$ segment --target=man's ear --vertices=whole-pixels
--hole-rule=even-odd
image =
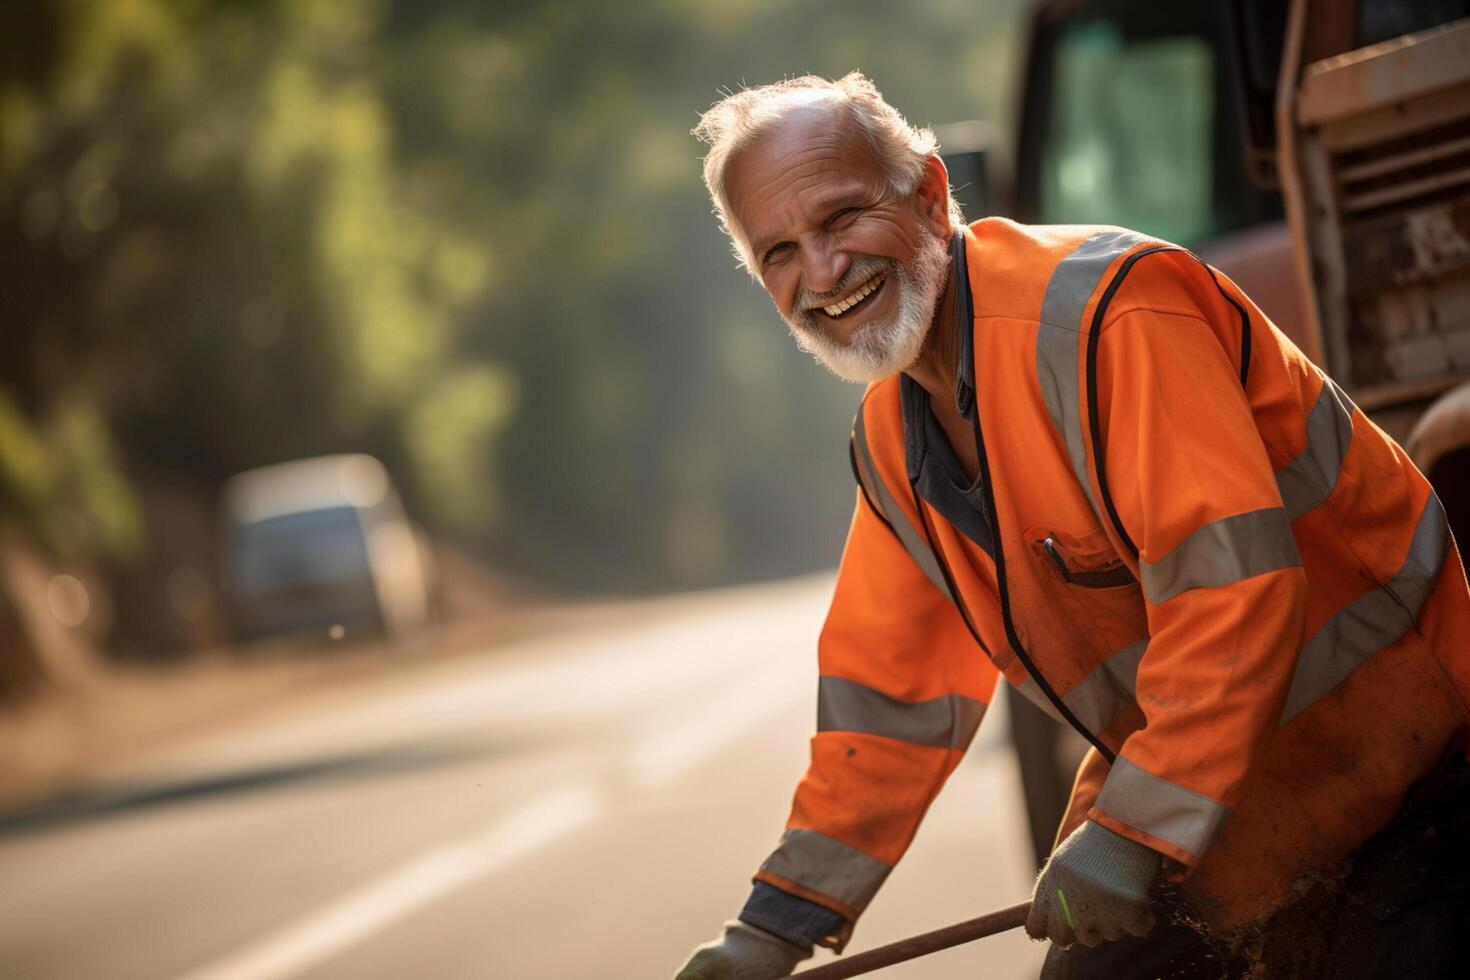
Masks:
[[[950,193],[947,169],[938,155],[931,155],[926,158],[924,172],[916,189],[916,202],[923,220],[937,236],[947,240],[955,231],[950,213]]]

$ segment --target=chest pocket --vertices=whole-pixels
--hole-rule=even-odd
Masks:
[[[1035,525],[1025,532],[1029,561],[1040,565],[1040,574],[1060,613],[1069,617],[1100,662],[1147,636],[1146,608],[1139,584],[1100,528],[1082,537],[1045,525]]]

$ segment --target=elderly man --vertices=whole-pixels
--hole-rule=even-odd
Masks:
[[[931,132],[913,128],[857,73],[836,81],[810,77],[735,93],[712,107],[695,133],[709,145],[703,171],[718,214],[746,268],[762,283],[799,343],[842,377],[868,385],[853,427],[852,461],[861,488],[820,649],[818,729],[782,842],[758,871],[748,902],[720,938],[695,951],[680,980],[787,976],[816,944],[841,949],[979,725],[999,674],[1091,742],[1055,850],[1034,886],[1028,933],[1053,942],[1044,976],[1222,976],[1241,965],[1205,937],[1269,942],[1283,906],[1332,934],[1336,949],[1382,950],[1385,934],[1421,940],[1420,977],[1451,969],[1425,936],[1464,927],[1465,846],[1425,845],[1468,810],[1464,757],[1470,721],[1470,589],[1438,499],[1401,451],[1228,280],[1180,248],[1116,227],[1027,227],[996,218],[962,224]],[[1379,865],[1407,867],[1418,869],[1389,905],[1347,901]],[[1272,975],[1317,975],[1332,954],[1285,945],[1267,952]],[[1354,867],[1345,884],[1315,890],[1311,902],[1288,900]]]

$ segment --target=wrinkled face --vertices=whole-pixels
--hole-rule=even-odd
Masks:
[[[921,188],[904,197],[895,194],[863,135],[845,114],[821,105],[794,110],[772,129],[733,156],[726,167],[725,185],[730,221],[747,244],[752,267],[800,344],[841,377],[860,383],[876,380],[912,365],[920,352],[948,273],[947,237],[949,229],[943,198],[938,205]]]

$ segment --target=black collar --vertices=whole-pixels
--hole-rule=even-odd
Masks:
[[[983,480],[977,478],[970,483],[944,431],[931,410],[929,396],[923,387],[906,373],[900,374],[900,403],[904,432],[907,477],[914,491],[985,552],[994,556],[993,536],[985,515]],[[951,240],[951,274],[956,281],[955,316],[949,324],[935,324],[934,328],[959,330],[959,357],[956,405],[961,414],[973,420],[975,401],[972,331],[973,317],[962,233]]]
[[[955,297],[953,317],[949,323],[933,323],[931,330],[954,330],[958,334],[955,403],[960,416],[972,422],[975,416],[975,388],[973,346],[973,305],[967,268],[964,232],[956,231],[949,243],[951,281],[955,283]],[[937,441],[943,445],[946,457],[953,458],[953,451],[930,410],[929,395],[908,373],[900,373],[900,397],[905,426],[907,466],[910,480],[917,479],[924,459],[928,451],[926,444],[934,434],[941,434]],[[959,472],[957,459],[951,469]]]
[[[956,231],[950,242],[951,267],[950,274],[955,284],[954,322],[948,327],[958,332],[958,351],[957,382],[955,394],[957,409],[962,417],[973,421],[975,408],[975,386],[973,344],[974,319],[973,302],[968,274],[965,237],[962,231]],[[935,325],[941,329],[946,325]]]

